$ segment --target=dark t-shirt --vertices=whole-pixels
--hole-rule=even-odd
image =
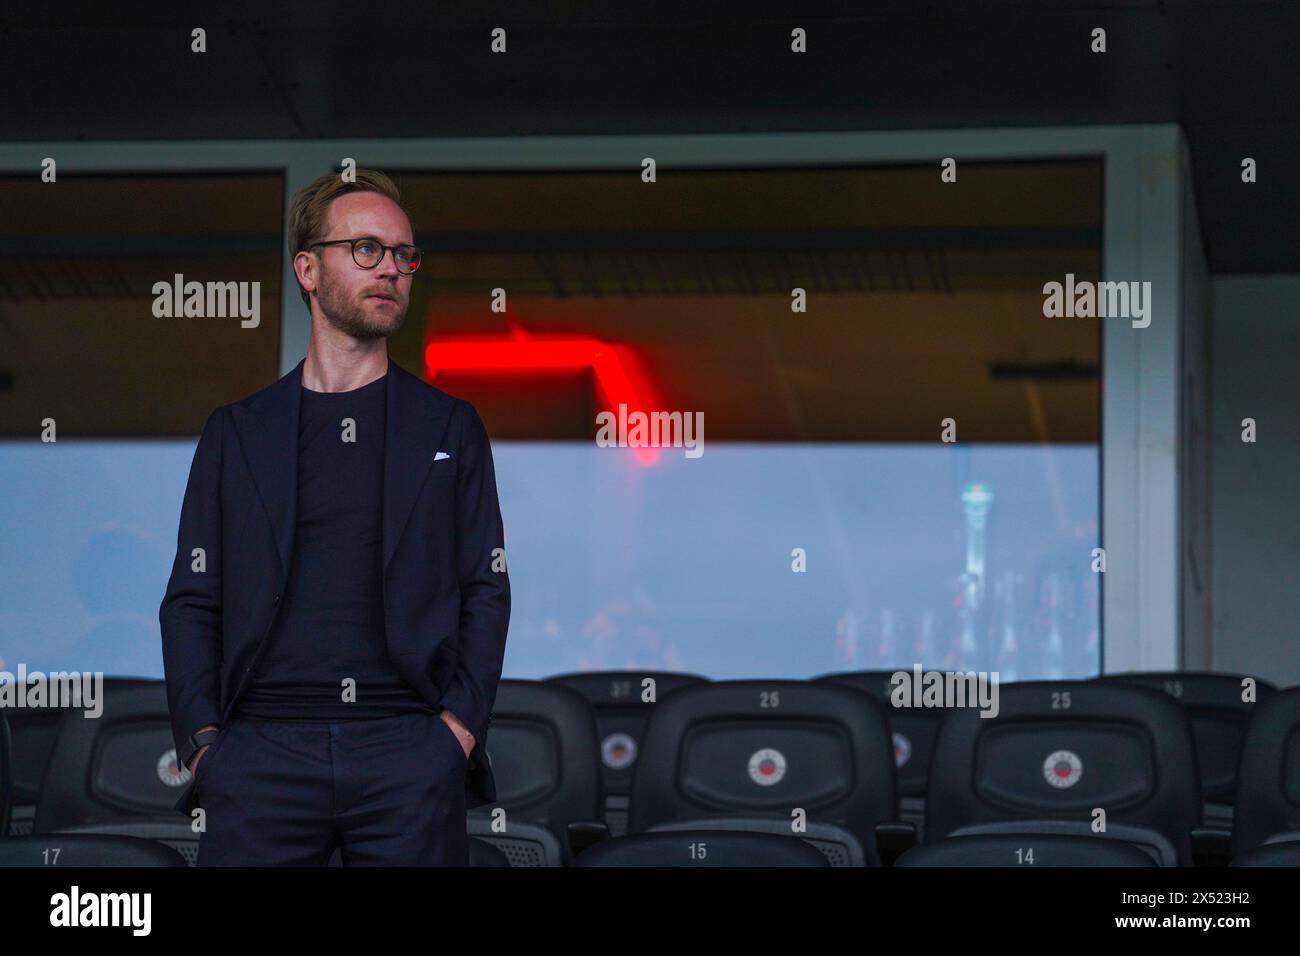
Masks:
[[[382,574],[382,518],[387,374],[358,389],[330,394],[302,388],[299,420],[296,528],[288,583],[271,630],[233,715],[262,719],[333,720],[381,717],[416,711],[435,712],[397,673],[386,648]],[[344,702],[344,680],[355,680],[355,702]],[[346,431],[342,420],[351,418],[356,424]]]

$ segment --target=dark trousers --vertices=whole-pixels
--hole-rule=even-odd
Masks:
[[[228,722],[197,764],[196,792],[205,814],[205,830],[200,837],[198,865],[268,866],[325,866],[337,846],[344,865],[469,866],[465,789],[467,758],[452,729],[435,713],[415,713],[392,717],[325,722],[236,718]]]

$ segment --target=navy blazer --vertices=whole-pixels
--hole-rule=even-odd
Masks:
[[[495,782],[486,749],[488,726],[502,668],[510,608],[509,582],[504,563],[504,534],[487,431],[475,409],[405,371],[388,359],[383,518],[383,592],[387,649],[399,673],[430,706],[449,709],[476,737],[466,776],[467,807],[477,807],[496,799]],[[207,419],[194,455],[179,521],[176,558],[159,611],[167,694],[178,761],[183,769],[197,748],[190,736],[208,724],[223,726],[254,668],[286,586],[296,524],[298,428],[302,361],[290,373],[249,397],[217,408]],[[193,781],[175,806],[188,814],[198,802]],[[199,568],[199,548],[207,566]]]

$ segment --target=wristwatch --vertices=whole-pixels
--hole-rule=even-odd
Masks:
[[[187,769],[190,760],[198,750],[205,746],[212,744],[219,736],[220,730],[207,729],[190,735],[186,741],[189,749],[181,765]]]

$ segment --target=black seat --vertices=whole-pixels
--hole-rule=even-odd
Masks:
[[[897,808],[893,753],[884,709],[868,694],[839,684],[781,680],[720,681],[682,688],[661,699],[646,727],[633,782],[629,824],[630,833],[667,830],[720,829],[798,836],[823,850],[835,865],[879,865],[875,828],[896,818]],[[807,823],[803,833],[791,825]]]
[[[1192,865],[1190,834],[1201,816],[1201,794],[1190,725],[1182,708],[1168,695],[1142,687],[1090,681],[1044,681],[1000,685],[998,716],[987,718],[974,708],[949,709],[942,724],[932,759],[926,807],[926,841],[979,833],[1036,833],[1093,836],[1094,809],[1105,810],[1105,836],[1139,844],[1162,865]]]
[[[1300,837],[1300,686],[1278,692],[1259,704],[1246,730],[1238,766],[1232,846],[1234,860],[1266,842]]]
[[[930,758],[944,712],[942,708],[897,708],[892,706],[890,697],[894,686],[891,681],[896,671],[858,671],[833,673],[820,676],[814,680],[838,683],[865,691],[884,705],[891,733],[899,794],[901,818],[913,824],[918,836],[924,832],[924,802]]]
[[[1266,681],[1241,675],[1201,672],[1135,672],[1104,675],[1097,680],[1147,687],[1167,693],[1179,701],[1191,721],[1205,806],[1204,823],[1226,831],[1231,829],[1237,764],[1246,726],[1259,703],[1276,692],[1276,687]],[[1255,681],[1255,702],[1242,701],[1245,680]]]
[[[578,855],[575,866],[634,867],[770,867],[784,866],[805,867],[830,867],[830,861],[821,851],[805,841],[772,834],[709,830],[679,830],[636,834],[595,844]]]
[[[67,708],[54,706],[6,708],[11,742],[11,756],[12,802],[10,820],[7,831],[0,831],[0,837],[6,832],[15,835],[28,835],[33,832],[34,820],[43,782]],[[154,682],[141,678],[105,678],[105,686],[143,686]]]
[[[544,681],[567,687],[583,695],[594,709],[599,737],[599,752],[605,792],[605,816],[611,835],[618,836],[626,833],[633,773],[645,724],[651,711],[665,695],[683,687],[707,682],[707,678],[696,675],[656,671],[604,671],[555,675]],[[653,681],[654,701],[645,701],[647,681]]]
[[[0,867],[151,867],[155,866],[182,867],[188,865],[185,857],[173,849],[154,840],[125,836],[56,833],[30,836],[15,836],[0,841]]]
[[[1290,838],[1274,842],[1268,841],[1233,858],[1230,865],[1245,867],[1300,867],[1300,834],[1288,834]]]
[[[914,847],[901,855],[893,865],[900,867],[1008,867],[1031,866],[1057,867],[1157,867],[1153,857],[1136,846],[1116,840],[1072,835],[1026,834],[989,834],[953,837]]]
[[[515,866],[566,866],[578,851],[609,832],[601,819],[603,796],[595,717],[589,702],[576,691],[557,684],[523,680],[501,680],[492,713],[491,758],[497,785],[497,800],[468,812],[470,835],[496,845]]]
[[[90,720],[81,709],[66,710],[60,717],[57,734],[42,782],[33,825],[33,834],[88,833],[134,837],[161,841],[183,855],[191,864],[197,860],[198,836],[191,828],[189,820],[174,809],[179,792],[190,780],[190,771],[177,765],[164,681],[129,680],[104,680],[102,714]]]
[[[470,853],[470,867],[474,868],[495,867],[507,867],[511,865],[508,857],[501,849],[489,842],[481,839],[471,837],[469,841]]]

